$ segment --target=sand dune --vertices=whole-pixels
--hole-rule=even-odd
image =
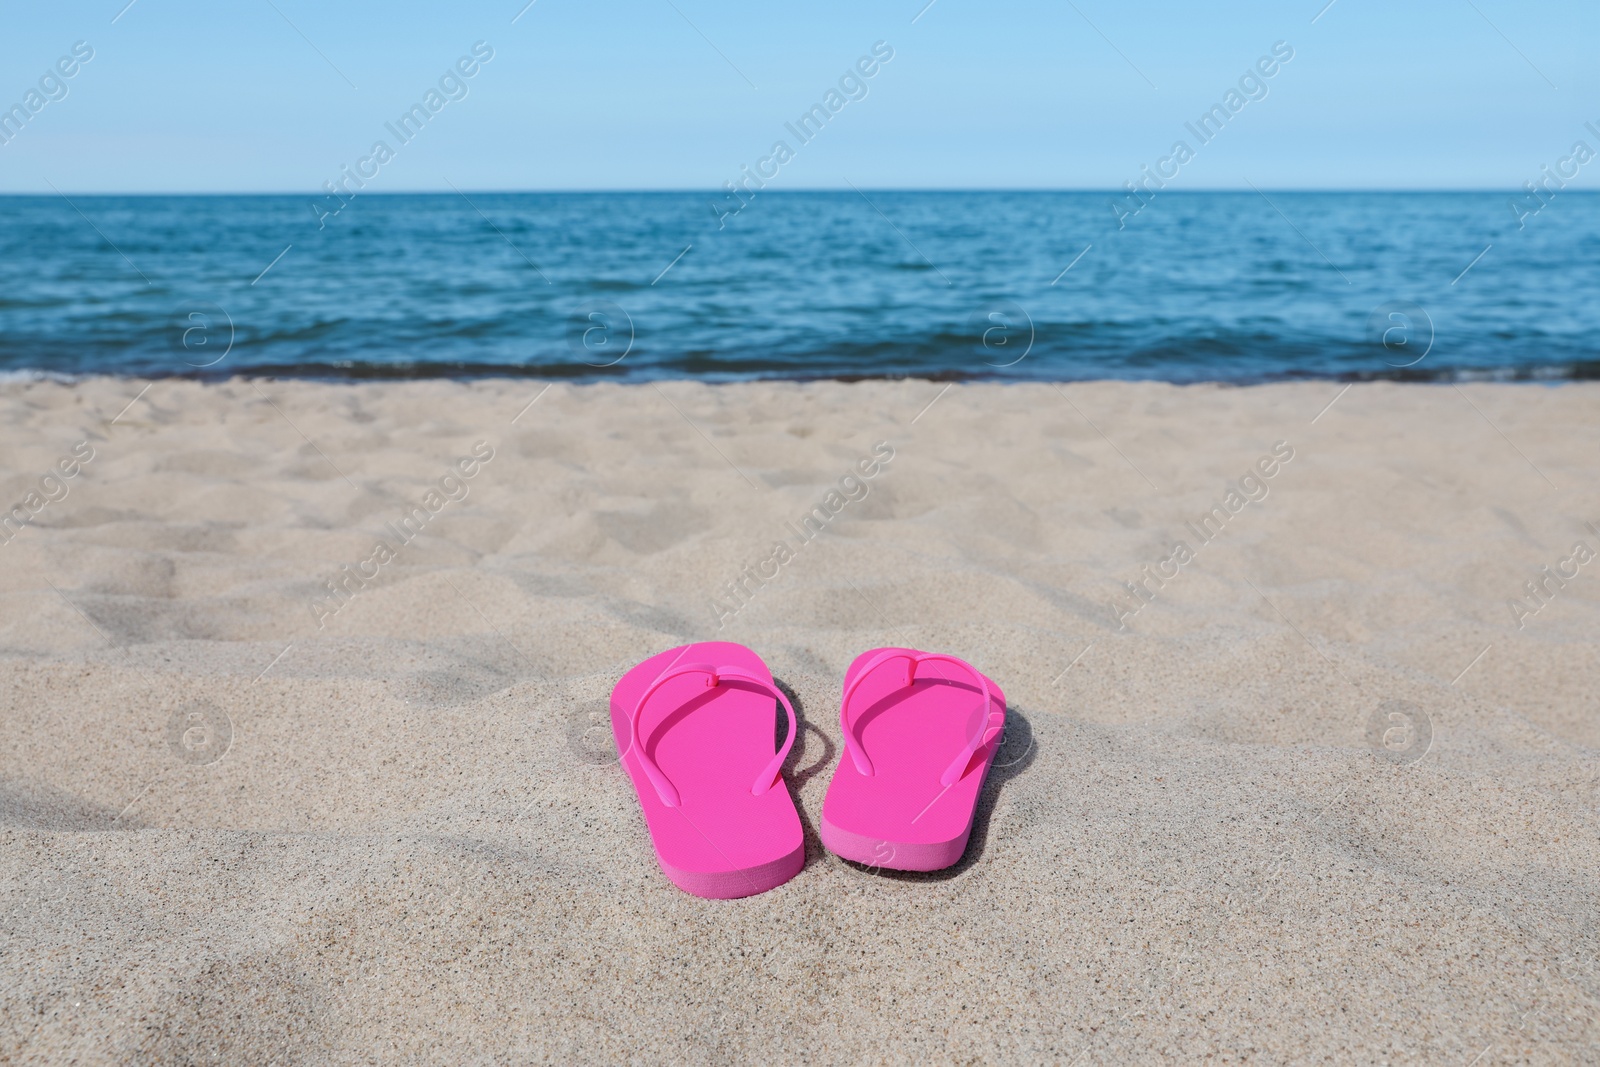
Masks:
[[[1416,1062],[1594,1062],[1600,1043],[1600,656],[1600,561],[1578,563],[1575,544],[1600,552],[1600,387],[1297,385],[1227,388],[1134,384],[944,386],[928,382],[544,387],[523,382],[364,384],[94,380],[0,385],[0,505],[19,504],[0,537],[0,911],[0,1060],[19,1063],[692,1061]],[[605,726],[605,696],[623,669],[658,650],[714,636],[751,645],[797,698],[804,722],[787,777],[807,819],[808,865],[785,887],[742,901],[702,901],[660,875]],[[935,875],[871,874],[825,854],[813,829],[839,749],[838,680],[857,652],[900,643],[965,656],[1006,687],[1013,719],[966,859]]]

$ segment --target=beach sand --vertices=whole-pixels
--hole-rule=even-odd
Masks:
[[[994,385],[907,382],[605,385],[127,381],[0,385],[0,493],[32,518],[0,546],[0,1061],[15,1063],[504,1063],[540,1060],[732,1062],[843,1061],[1572,1063],[1600,1061],[1600,656],[1600,563],[1574,560],[1575,542],[1599,549],[1600,386],[1293,384],[1237,388],[1154,384]],[[798,698],[804,722],[786,777],[808,827],[806,868],[774,892],[734,902],[692,898],[661,875],[605,723],[605,697],[623,670],[656,651],[712,637],[748,643]],[[892,643],[966,657],[1005,687],[1012,719],[962,864],[934,875],[874,874],[824,853],[814,831],[839,748],[839,679],[856,653]],[[821,505],[820,533],[804,543],[794,527]],[[1191,525],[1220,506],[1210,541]]]

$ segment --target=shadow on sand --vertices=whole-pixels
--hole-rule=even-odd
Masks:
[[[800,734],[784,765],[783,771],[801,821],[805,844],[805,865],[809,866],[826,854],[817,829],[805,808],[797,799],[800,790],[816,775],[833,766],[837,753],[837,746],[823,730],[807,719],[803,702],[796,691],[782,680],[774,678],[775,684],[789,699],[794,709]],[[787,718],[779,712],[774,746],[781,747],[787,732]],[[821,754],[801,768],[800,763],[811,749],[811,738],[821,743]]]

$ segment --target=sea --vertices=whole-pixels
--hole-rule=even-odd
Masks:
[[[1600,377],[1600,193],[1174,191],[1134,199],[1127,192],[846,190],[763,192],[736,200],[723,192],[500,193],[453,189],[435,194],[126,196],[59,194],[0,197],[0,376],[267,376],[336,379],[530,377],[586,381],[923,378],[997,381],[1117,379],[1243,383],[1298,379],[1561,380]]]

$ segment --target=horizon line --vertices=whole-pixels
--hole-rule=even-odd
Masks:
[[[714,187],[677,186],[581,188],[514,188],[486,186],[455,188],[429,188],[362,191],[362,196],[459,196],[462,191],[485,195],[722,195],[724,190]],[[1517,187],[1343,186],[1264,186],[1265,191],[1280,193],[1351,194],[1516,194],[1524,191]],[[860,187],[871,192],[939,194],[968,193],[1023,193],[1125,195],[1126,189],[1094,186],[867,186]],[[322,197],[324,190],[111,190],[77,189],[75,195],[113,197]],[[855,187],[818,186],[760,191],[779,195],[850,194],[857,191]],[[1209,186],[1175,190],[1162,190],[1163,194],[1256,194],[1256,187]],[[54,189],[0,191],[0,198],[51,197],[62,195]],[[1600,189],[1563,189],[1563,192],[1600,193]]]

